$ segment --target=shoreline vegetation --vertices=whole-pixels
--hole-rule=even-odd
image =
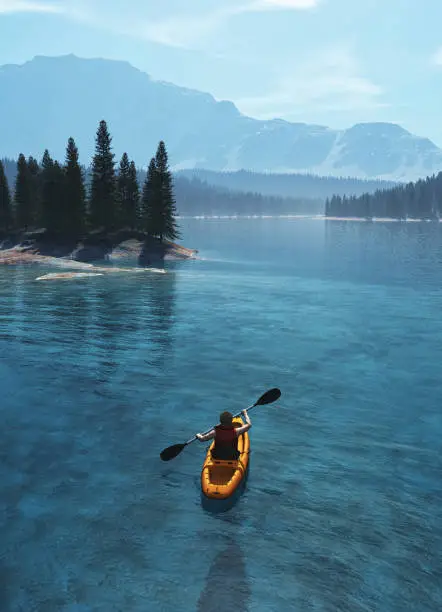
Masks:
[[[124,152],[117,170],[112,149],[112,141],[106,122],[102,119],[96,132],[95,153],[92,162],[89,185],[86,185],[85,174],[79,163],[78,150],[72,137],[68,140],[64,165],[52,159],[48,150],[44,151],[41,163],[32,157],[27,158],[21,153],[18,158],[14,189],[9,186],[3,164],[0,160],[0,264],[45,263],[62,265],[73,268],[89,268],[91,261],[136,260],[138,265],[146,269],[153,264],[160,264],[166,259],[194,259],[198,250],[185,248],[175,242],[181,237],[178,226],[172,175],[169,169],[168,155],[164,141],[160,141],[155,156],[151,158],[143,186],[139,185],[135,164]],[[101,270],[112,271],[111,267]]]
[[[439,221],[442,216],[442,171],[437,174],[405,185],[399,185],[394,188],[379,190],[371,194],[366,193],[360,196],[334,196],[326,200],[325,207],[325,213],[326,217],[358,220],[363,219],[367,220],[384,219],[403,221]]]
[[[338,216],[328,216],[324,214],[292,214],[286,214],[228,215],[185,215],[178,217],[184,219],[207,220],[241,220],[245,219],[250,220],[275,219],[291,219],[325,221],[361,222],[372,223],[438,223],[442,223],[442,218],[429,219],[416,217],[416,218],[407,217],[409,218],[375,217],[370,218],[353,216],[342,217]]]

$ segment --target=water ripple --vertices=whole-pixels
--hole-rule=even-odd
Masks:
[[[198,247],[204,260],[169,265],[167,275],[109,275],[67,283],[35,283],[42,268],[17,267],[0,270],[0,387],[2,391],[0,463],[0,610],[5,611],[85,612],[197,610],[205,612],[235,607],[246,612],[287,611],[434,612],[442,608],[442,444],[439,388],[442,339],[440,330],[442,241],[439,228],[416,224],[348,224],[276,219],[228,222],[185,220],[186,243]],[[237,412],[273,385],[284,391],[280,403],[253,412],[251,473],[245,493],[226,514],[212,514],[201,507],[199,481],[205,446],[193,444],[171,463],[159,462],[160,450],[212,425],[223,408]]]

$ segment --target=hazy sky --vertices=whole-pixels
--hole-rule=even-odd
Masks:
[[[37,55],[57,55],[71,53],[84,57],[101,57],[126,60],[155,78],[212,93],[216,98],[233,100],[242,112],[258,118],[281,117],[287,120],[322,124],[340,128],[362,121],[390,121],[399,123],[414,133],[429,137],[442,147],[442,0],[259,0],[131,0],[118,2],[110,0],[0,0],[0,63],[22,63]]]

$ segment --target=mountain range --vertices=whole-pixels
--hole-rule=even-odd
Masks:
[[[73,135],[79,148],[82,163],[88,165],[93,154],[95,133],[100,119],[106,119],[113,138],[114,151],[118,157],[126,150],[139,166],[146,166],[160,139],[165,140],[173,170],[202,168],[215,171],[246,170],[271,173],[307,173],[326,176],[408,181],[436,173],[442,169],[442,151],[431,140],[413,135],[398,125],[387,123],[368,123],[355,125],[345,130],[334,130],[324,126],[288,122],[280,119],[258,120],[242,115],[232,102],[215,100],[210,94],[188,89],[153,79],[127,62],[101,59],[84,59],[71,55],[55,57],[38,56],[22,65],[5,65],[0,68],[0,156],[16,158],[20,152],[40,158],[46,147],[55,158],[63,159],[67,138]]]

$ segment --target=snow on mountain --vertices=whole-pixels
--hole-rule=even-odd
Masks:
[[[66,142],[69,136],[74,136],[80,151],[81,161],[87,164],[93,154],[95,131],[101,118],[107,120],[113,139],[114,150],[118,158],[125,151],[141,166],[146,167],[160,139],[165,139],[173,169],[204,168],[218,171],[246,169],[258,172],[311,173],[321,175],[398,180],[413,180],[442,171],[442,150],[429,140],[415,136],[398,125],[386,123],[362,123],[341,131],[322,126],[288,122],[280,119],[262,121],[243,116],[232,102],[216,100],[209,94],[153,80],[145,73],[125,62],[99,59],[84,59],[69,55],[58,57],[37,57],[22,65],[7,65],[0,68],[0,156],[17,157],[20,152],[40,158],[46,146],[54,157],[63,159]]]

